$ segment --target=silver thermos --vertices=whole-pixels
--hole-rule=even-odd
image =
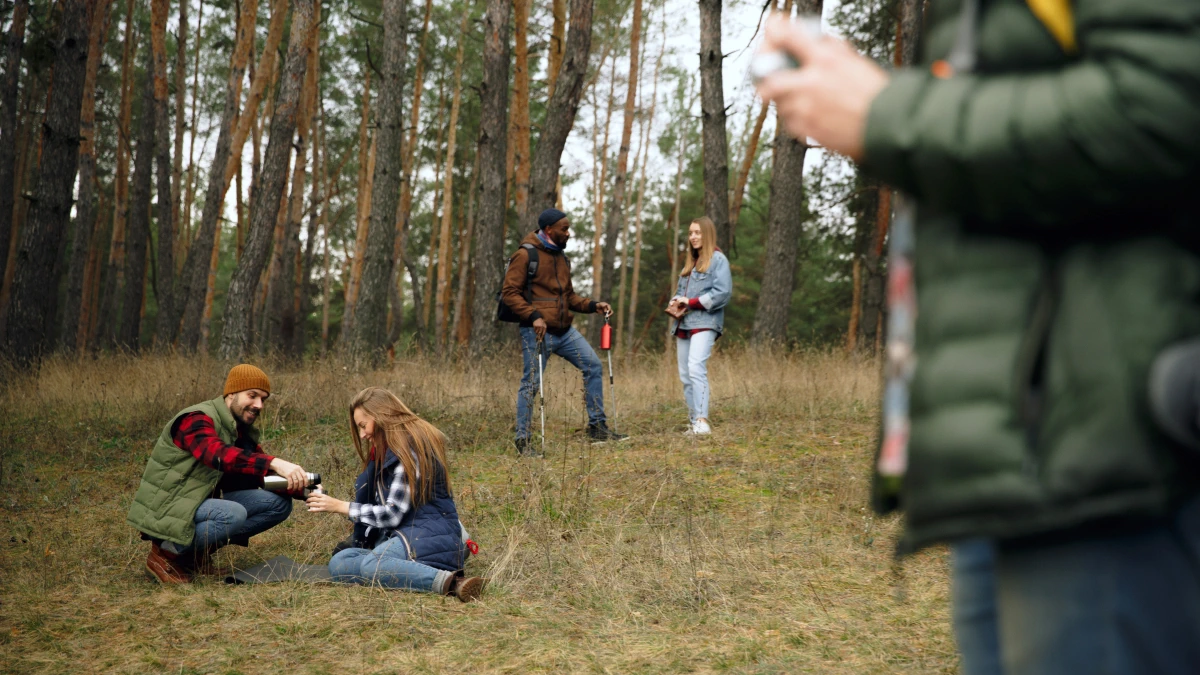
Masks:
[[[288,487],[288,482],[285,477],[276,475],[268,475],[263,478],[263,488],[270,491],[283,492],[287,491]],[[319,473],[308,472],[305,493],[306,497],[311,489],[319,489],[322,479]]]

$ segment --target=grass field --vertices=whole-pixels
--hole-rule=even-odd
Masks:
[[[123,520],[154,438],[176,410],[219,394],[226,366],[213,360],[164,357],[51,360],[34,376],[6,372],[0,403],[0,672],[31,673],[568,673],[949,673],[958,667],[948,620],[946,561],[938,549],[893,564],[897,520],[874,518],[865,506],[877,413],[878,365],[824,354],[774,355],[725,349],[711,360],[714,436],[697,442],[681,435],[687,418],[673,364],[659,355],[617,368],[618,427],[634,436],[629,442],[595,446],[584,443],[582,386],[579,374],[558,360],[547,370],[547,458],[518,460],[510,444],[520,357],[451,365],[432,359],[400,360],[386,370],[358,373],[331,362],[294,365],[265,363],[274,391],[262,421],[265,450],[324,474],[328,492],[346,498],[359,467],[350,441],[346,401],[364,385],[387,386],[451,438],[451,472],[462,519],[482,549],[468,570],[492,579],[479,603],[373,588],[306,585],[227,586],[216,576],[182,587],[160,587],[143,568],[148,547]],[[242,547],[223,548],[217,559],[223,567],[251,565],[281,553],[309,563],[323,563],[350,525],[336,516],[306,513],[299,505],[288,521]]]

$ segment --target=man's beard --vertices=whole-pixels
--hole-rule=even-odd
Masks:
[[[252,427],[256,422],[259,414],[245,406],[239,406],[235,403],[231,408],[234,417],[236,422],[239,426]],[[247,416],[250,419],[247,421]]]

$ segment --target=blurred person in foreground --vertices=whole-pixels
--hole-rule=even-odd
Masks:
[[[907,469],[897,488],[876,475],[876,508],[907,512],[901,554],[942,542],[955,543],[953,609],[964,671],[970,674],[1198,673],[1200,665],[1200,456],[1167,438],[1153,422],[1147,399],[1147,378],[1157,354],[1200,333],[1200,223],[1191,197],[1200,181],[1200,0],[994,0],[931,0],[925,22],[922,67],[889,74],[839,40],[819,37],[776,17],[767,28],[763,50],[785,50],[802,66],[767,76],[758,87],[790,133],[851,157],[873,176],[910,194],[917,206],[913,268],[916,291],[915,368],[910,387]]]
[[[146,566],[161,583],[188,583],[194,574],[207,571],[212,553],[229,542],[247,546],[249,537],[265,531],[285,520],[292,510],[291,497],[300,495],[307,484],[307,474],[301,466],[264,453],[259,445],[259,431],[254,427],[272,390],[269,379],[260,368],[243,363],[229,370],[221,396],[192,406],[177,413],[163,429],[154,446],[126,520],[152,542]],[[261,489],[262,480],[270,471],[288,479],[288,495]]]
[[[471,543],[464,538],[448,474],[445,435],[413,412],[389,390],[371,386],[358,393],[350,403],[350,426],[355,447],[364,469],[356,480],[354,502],[342,501],[317,491],[307,496],[308,511],[341,514],[355,524],[348,547],[337,550],[328,564],[333,581],[452,595],[465,602],[477,599],[486,581],[479,577],[467,577],[462,573]]]

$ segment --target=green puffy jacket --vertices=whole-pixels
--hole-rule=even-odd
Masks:
[[[898,497],[908,519],[901,551],[973,535],[1016,538],[1163,514],[1198,488],[1197,462],[1155,430],[1146,405],[1146,380],[1151,361],[1166,345],[1200,334],[1200,210],[1187,202],[1200,183],[1200,0],[1074,0],[1075,49],[1064,49],[1022,0],[984,0],[980,6],[975,72],[937,79],[924,68],[896,73],[871,107],[866,133],[867,170],[916,198],[917,371],[912,383],[909,469]],[[961,1],[932,0],[926,23],[923,64],[947,57],[956,38]]]
[[[213,420],[216,433],[224,444],[231,445],[238,439],[236,422],[222,396],[181,410],[165,425],[155,444],[127,516],[127,523],[150,536],[186,546],[193,541],[195,530],[194,516],[200,504],[209,497],[220,480],[222,473],[201,463],[194,456],[175,445],[171,429],[180,417],[193,412],[202,412]],[[253,442],[258,443],[258,430],[251,428],[248,432]]]

